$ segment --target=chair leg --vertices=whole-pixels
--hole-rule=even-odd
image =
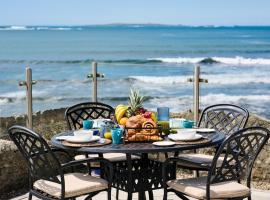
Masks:
[[[128,198],[126,199],[131,200],[132,200],[132,192],[129,192],[128,194]]]
[[[32,200],[32,195],[30,191],[29,194],[28,200]]]
[[[119,189],[117,187],[116,192],[116,200],[120,199],[119,198]]]
[[[149,200],[153,200],[154,199],[153,196],[153,191],[149,190],[148,192],[149,198]]]
[[[167,200],[167,195],[168,191],[167,193],[167,188],[164,188],[164,191],[163,200]]]
[[[109,191],[107,192],[108,194],[108,200],[111,200],[111,188],[107,190]]]

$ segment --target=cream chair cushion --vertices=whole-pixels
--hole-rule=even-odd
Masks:
[[[190,153],[186,154],[181,154],[177,157],[193,162],[197,163],[195,162],[203,163],[208,165],[212,165],[211,164],[213,160],[214,156],[210,155],[195,153]],[[217,166],[221,166],[221,165],[223,161],[224,157],[219,157],[217,161]]]
[[[109,160],[111,162],[125,161],[126,159],[126,154],[122,153],[107,153],[103,154],[103,156],[104,158]],[[85,155],[77,155],[76,157],[75,155],[75,160],[78,160],[86,158]],[[133,155],[132,154],[131,159],[140,159],[140,157],[135,155]],[[88,157],[98,157],[98,155],[96,154],[89,154]]]
[[[73,197],[82,195],[101,190],[106,189],[108,188],[108,184],[106,180],[88,175],[80,173],[70,173],[64,175],[65,183],[65,197]],[[61,196],[61,184],[54,182],[41,179],[42,180],[38,180],[33,184],[34,188],[42,191],[54,197],[60,198]],[[60,180],[60,176],[58,176],[59,181]]]
[[[200,177],[196,178],[182,179],[176,180],[172,180],[167,182],[167,185],[171,188],[184,194],[191,197],[199,199],[205,199],[206,197],[206,187],[207,177]],[[210,195],[211,199],[233,198],[236,197],[245,197],[249,195],[251,190],[247,187],[235,181],[225,181],[227,182],[223,182],[210,185]]]

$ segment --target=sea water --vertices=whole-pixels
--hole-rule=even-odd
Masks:
[[[193,100],[193,85],[186,80],[193,76],[194,65],[201,65],[201,78],[208,79],[209,83],[201,83],[201,109],[210,104],[225,103],[231,103],[246,107],[249,111],[270,118],[270,27],[197,27],[150,25],[106,25],[102,26],[0,26],[0,116],[7,116],[25,113],[25,87],[18,87],[18,80],[25,80],[25,67],[30,66],[33,71],[33,79],[38,81],[33,87],[33,99],[34,111],[65,107],[80,102],[91,101],[92,87],[92,81],[86,78],[91,71],[91,61],[98,61],[98,72],[106,74],[104,79],[98,79],[98,99],[113,106],[120,104],[127,104],[130,88],[138,88],[146,98],[145,107],[154,110],[159,106],[169,107],[171,111],[177,112],[192,108]]]

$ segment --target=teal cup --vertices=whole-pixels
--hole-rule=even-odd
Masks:
[[[113,128],[112,130],[111,128],[112,139],[112,143],[115,144],[121,144],[122,142],[123,133],[123,129],[119,128]]]
[[[92,128],[93,126],[94,121],[92,120],[83,120],[83,129],[87,130]]]
[[[185,128],[192,128],[194,124],[194,121],[189,120],[186,120],[182,121],[182,127]]]

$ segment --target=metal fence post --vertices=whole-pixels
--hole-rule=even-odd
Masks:
[[[106,76],[103,74],[101,74],[97,73],[97,62],[92,62],[92,74],[88,74],[87,77],[88,78],[92,78],[93,83],[92,94],[92,100],[93,102],[97,102],[97,79],[98,77],[103,78]]]
[[[194,121],[197,123],[199,119],[199,113],[200,107],[199,109],[200,101],[200,83],[205,82],[203,83],[208,83],[208,80],[206,79],[201,79],[200,76],[200,66],[195,66],[194,69],[194,75],[193,79],[191,78],[188,79],[188,82],[192,82],[194,83],[193,94],[193,103]]]
[[[37,81],[33,81],[32,78],[32,69],[29,67],[27,67],[26,70],[26,81],[21,81],[19,82],[19,86],[26,86],[26,92],[27,110],[27,115],[26,124],[29,129],[33,129],[33,112],[32,95],[32,85],[37,83],[35,82]]]

